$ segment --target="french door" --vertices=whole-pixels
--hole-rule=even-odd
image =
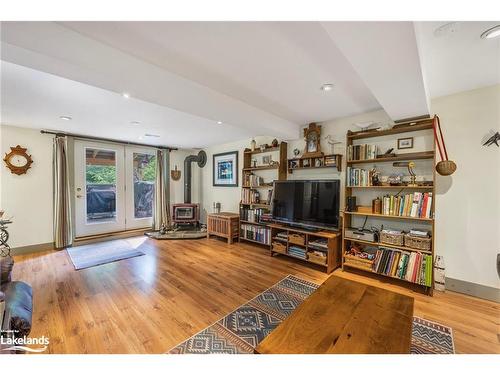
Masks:
[[[152,226],[156,164],[155,153],[153,149],[135,147],[104,143],[75,140],[75,153],[74,157],[75,167],[75,235],[79,237],[148,227]]]

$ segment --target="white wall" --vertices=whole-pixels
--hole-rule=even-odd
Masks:
[[[446,177],[439,176],[437,180],[438,194],[436,202],[436,250],[445,257],[447,277],[499,288],[500,286],[496,268],[496,254],[500,252],[500,150],[495,145],[488,147],[482,146],[484,137],[492,131],[500,131],[500,85],[474,90],[434,99],[431,103],[432,111],[440,116],[449,157],[457,163],[457,170],[452,176]]]
[[[206,222],[206,214],[213,212],[213,202],[221,202],[221,211],[238,213],[241,193],[241,188],[243,161],[243,152],[245,148],[250,148],[251,138],[239,141],[210,147],[205,150],[207,154],[207,163],[201,172],[201,181],[202,185],[201,194],[203,206],[201,222]],[[213,187],[213,155],[231,151],[238,151],[238,187]],[[257,142],[257,146],[264,143],[271,144],[273,137],[267,136],[258,136],[254,138]],[[270,180],[272,176],[276,176],[277,171],[271,170],[269,171],[262,171],[259,175],[263,176],[266,180]]]
[[[34,162],[26,175],[19,176],[12,174],[3,161],[0,170],[0,207],[6,211],[6,216],[14,216],[13,223],[9,227],[10,238],[9,244],[12,248],[53,242],[53,192],[52,169],[52,136],[40,134],[39,130],[1,125],[0,132],[1,156],[10,151],[11,146],[21,145],[28,148],[28,153],[32,155]],[[178,150],[170,152],[170,163],[172,170],[176,164],[182,172],[181,180],[177,181],[172,180],[170,185],[171,203],[183,202],[183,186],[184,180],[183,161],[187,155],[196,154],[198,150]],[[201,199],[200,183],[201,177],[200,170],[194,162],[192,168],[193,178],[192,199],[193,203],[199,203]]]
[[[13,248],[21,246],[48,243],[53,241],[53,209],[52,202],[53,198],[52,179],[52,136],[42,135],[39,130],[6,126],[2,125],[0,129],[1,137],[1,155],[10,152],[10,147],[20,145],[27,148],[27,152],[33,157],[33,164],[26,174],[19,176],[11,173],[2,160],[1,165],[1,201],[2,207],[6,212],[6,216],[13,216],[13,224],[9,225],[9,231],[10,235],[9,244]]]

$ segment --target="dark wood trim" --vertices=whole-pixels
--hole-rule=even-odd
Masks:
[[[171,151],[178,150],[178,148],[160,145],[152,145],[134,142],[124,141],[106,138],[97,137],[78,134],[61,132],[54,131],[48,130],[41,130],[40,133],[45,134],[55,135],[57,137],[71,137],[77,139],[100,141],[120,144],[137,146],[154,148],[161,149],[165,149]]]

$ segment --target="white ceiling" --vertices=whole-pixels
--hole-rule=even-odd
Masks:
[[[455,34],[436,37],[432,30],[445,23],[410,22],[61,22],[1,22],[2,94],[1,123],[5,124],[62,130],[134,141],[145,133],[158,133],[162,137],[149,142],[184,147],[202,147],[260,135],[273,135],[286,139],[299,138],[299,128],[308,122],[329,120],[383,108],[394,119],[428,113],[428,98],[499,83],[499,40],[481,40],[478,35],[493,23],[461,23]],[[319,89],[323,83],[335,83],[334,91],[324,92]],[[60,115],[70,115],[74,121],[65,122],[58,119]],[[123,91],[133,96],[127,101],[120,96]],[[130,121],[140,121],[141,125],[130,126]]]
[[[2,83],[1,88],[1,123],[43,129],[50,129],[86,135],[95,135],[107,138],[158,145],[167,145],[184,148],[196,148],[230,141],[237,137],[252,137],[252,132],[226,124],[220,125],[213,121],[133,98],[127,99],[118,94],[105,90],[18,65],[2,61],[1,66]],[[72,116],[72,121],[60,120],[59,116]],[[146,137],[145,134],[159,135],[160,137]],[[140,124],[131,124],[138,120]]]
[[[438,97],[500,83],[500,38],[490,39],[481,39],[480,35],[486,30],[500,24],[500,20],[491,22],[456,22],[452,24],[445,22],[417,22],[416,29],[421,40],[420,53],[422,58],[424,72],[429,91],[430,97]],[[440,27],[449,24],[449,28],[445,28],[443,32],[436,32]]]

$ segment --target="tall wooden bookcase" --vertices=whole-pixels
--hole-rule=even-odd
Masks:
[[[262,193],[266,193],[273,188],[273,180],[287,180],[287,142],[280,142],[278,146],[274,147],[269,147],[264,150],[259,148],[253,151],[244,151],[242,178],[242,195],[254,191],[259,191],[261,194],[261,201],[265,198]],[[242,211],[246,209],[262,209],[265,213],[269,213],[271,208],[270,204],[260,202],[256,203],[251,203],[240,200],[240,240],[247,241],[268,246],[270,245],[271,235],[269,227],[270,223],[264,222],[257,220],[243,220]],[[259,175],[259,172],[269,170],[275,171],[275,177],[258,185],[246,184],[248,175]],[[278,164],[268,165],[262,165],[252,166],[252,158],[260,154],[270,154],[273,158],[278,155]],[[267,233],[266,237],[269,241],[263,241],[248,237],[244,228],[260,230],[264,229]]]
[[[434,261],[436,236],[434,219],[436,198],[435,189],[435,144],[433,136],[433,126],[432,119],[425,119],[411,123],[401,124],[396,128],[380,131],[354,132],[348,131],[346,139],[346,166],[355,168],[362,167],[367,169],[374,165],[378,166],[384,164],[394,168],[394,172],[402,172],[399,168],[392,167],[392,163],[396,161],[426,161],[431,169],[428,174],[432,177],[432,184],[424,186],[350,186],[346,172],[345,191],[345,209],[343,215],[342,260],[342,270],[347,271],[354,270],[403,285],[426,294],[432,295],[433,291],[434,273],[432,267],[431,286],[420,285],[400,278],[379,273],[355,262],[346,256],[346,252],[353,243],[363,246],[372,246],[381,247],[408,252],[419,252],[423,254],[431,255]],[[387,215],[370,212],[365,209],[351,212],[347,211],[347,197],[356,196],[358,203],[364,194],[371,194],[365,202],[365,207],[374,194],[381,195],[399,193],[400,189],[403,194],[417,191],[426,192],[432,192],[432,216],[427,218]],[[365,241],[346,237],[346,228],[358,228],[360,220],[366,218],[377,228],[377,221],[398,223],[399,227],[405,226],[410,230],[413,223],[429,230],[433,236],[430,251],[418,250],[403,246],[398,246],[377,242]],[[418,137],[426,137],[427,142],[420,142],[429,148],[419,152],[397,153],[396,156],[378,157],[374,159],[354,160],[349,160],[348,155],[349,146],[359,144],[358,140],[369,140],[374,143],[381,136],[386,142],[393,138],[395,144],[399,134],[404,136],[411,132],[414,139]]]

